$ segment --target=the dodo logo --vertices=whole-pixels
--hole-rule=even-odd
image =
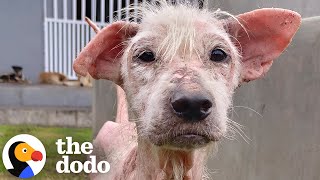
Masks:
[[[42,143],[35,137],[31,135],[25,134],[21,134],[16,136],[15,136],[9,140],[3,148],[2,157],[5,168],[13,175],[20,178],[30,178],[34,176],[40,172],[45,165],[46,157],[46,152],[44,147]]]

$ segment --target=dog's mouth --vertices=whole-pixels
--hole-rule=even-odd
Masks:
[[[184,150],[201,148],[206,146],[214,142],[221,140],[225,133],[223,126],[223,124],[219,122],[219,120],[214,117],[209,117],[204,120],[197,122],[185,122],[184,120],[177,118],[173,118],[169,115],[167,121],[162,119],[153,121],[152,128],[148,129],[147,134],[145,134],[148,141],[153,144],[160,147],[172,149],[182,149]]]
[[[154,136],[151,140],[154,144],[158,146],[162,146],[170,148],[181,149],[191,149],[200,148],[205,146],[212,142],[218,141],[221,137],[217,135],[208,135],[207,133],[191,132],[193,131],[189,132],[182,132],[169,134],[163,135]]]
[[[210,138],[208,136],[191,133],[187,134],[184,134],[178,135],[174,137],[171,138],[171,142],[170,145],[179,148],[186,148],[184,149],[198,148],[202,147],[206,145],[210,142]]]

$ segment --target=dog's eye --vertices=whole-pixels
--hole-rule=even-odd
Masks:
[[[153,52],[149,51],[146,51],[142,53],[138,56],[138,60],[139,59],[144,62],[151,62],[155,60],[155,56],[154,56]]]
[[[212,51],[210,55],[210,60],[211,60],[215,62],[223,62],[226,58],[227,60],[228,55],[222,50],[220,49],[216,49],[212,50]]]

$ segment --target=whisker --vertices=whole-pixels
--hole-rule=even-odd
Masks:
[[[255,113],[261,117],[263,117],[260,113],[253,109],[249,107],[245,106],[234,106],[232,107],[238,108],[242,108],[250,110]]]
[[[249,140],[250,142],[251,140],[246,134],[243,129],[244,129],[244,126],[236,122],[231,119],[229,119],[228,117],[227,122],[229,126],[228,127],[241,136],[244,141],[249,144]]]

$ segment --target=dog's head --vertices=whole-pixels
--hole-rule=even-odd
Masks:
[[[118,84],[125,90],[129,106],[130,120],[136,121],[139,138],[150,142],[156,145],[171,148],[195,148],[205,146],[210,142],[219,140],[226,132],[228,120],[227,114],[232,100],[232,95],[235,89],[241,82],[254,80],[264,75],[269,69],[274,59],[278,57],[288,45],[299,26],[301,20],[300,15],[292,11],[280,9],[262,9],[235,16],[219,11],[211,12],[184,5],[171,6],[163,3],[160,7],[154,7],[145,8],[140,12],[142,16],[140,24],[121,21],[110,24],[98,33],[79,55],[74,64],[75,71],[80,74],[90,73],[93,78],[98,78],[108,79]]]

